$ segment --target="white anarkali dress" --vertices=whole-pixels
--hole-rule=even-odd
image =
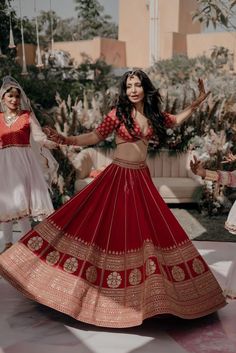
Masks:
[[[231,265],[230,269],[224,290],[225,295],[229,298],[234,299],[236,299],[236,253],[235,256],[233,263]],[[231,172],[229,171],[218,171],[214,173],[216,175],[217,172],[217,176],[215,180],[220,184],[222,185],[226,185],[232,187],[236,187],[236,170],[235,170]],[[236,235],[236,201],[235,201],[231,208],[226,221],[225,224],[225,228],[231,233],[235,235]],[[209,175],[214,175],[210,172],[209,171]]]
[[[48,160],[44,155],[44,146],[50,147],[50,143],[40,127],[37,121],[29,111],[23,111],[11,124],[7,124],[4,118],[4,114],[0,112],[0,164],[1,168],[0,179],[0,222],[7,222],[29,216],[36,220],[40,220],[54,211],[49,192],[49,186],[46,180],[47,176],[44,172],[43,163],[56,172],[57,168],[57,163],[51,155]]]

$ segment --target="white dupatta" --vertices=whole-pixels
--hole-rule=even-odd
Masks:
[[[20,85],[13,77],[9,76],[5,76],[0,90],[0,111],[3,112],[5,110],[2,98],[7,91],[11,88],[15,88],[21,91],[20,98],[20,108],[23,112],[25,110],[30,112],[30,125],[31,129],[30,140],[30,144],[35,154],[35,156],[41,165],[44,176],[50,190],[51,188],[51,184],[57,180],[58,163],[55,159],[52,154],[49,150],[51,148],[55,148],[55,143],[47,139],[47,137],[44,133],[33,111],[29,100],[24,91]]]

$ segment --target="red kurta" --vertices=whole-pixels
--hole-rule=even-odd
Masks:
[[[31,144],[35,129],[32,128],[31,113],[28,111],[23,111],[11,125],[7,125],[4,118],[4,114],[0,112],[0,165],[1,169],[0,176],[0,222],[7,222],[30,216],[36,220],[40,220],[53,212],[53,207],[49,193],[48,188],[40,161],[41,161],[41,154],[37,153]],[[46,135],[43,134],[46,140]]]
[[[30,142],[30,121],[29,123],[30,116],[30,112],[26,111],[25,110],[12,126],[8,127],[4,121],[3,114],[4,113],[0,113],[0,148],[4,148],[14,146],[19,146],[17,147],[24,146],[29,146]]]

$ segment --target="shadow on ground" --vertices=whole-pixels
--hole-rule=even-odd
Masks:
[[[221,241],[236,242],[236,235],[231,234],[224,228],[224,224],[228,214],[224,214],[210,217],[205,215],[201,214],[197,208],[193,206],[183,205],[168,205],[173,213],[188,235],[190,239],[195,240],[217,241]]]

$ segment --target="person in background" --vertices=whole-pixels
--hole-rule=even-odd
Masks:
[[[56,173],[58,164],[49,151],[47,151],[44,147],[54,148],[58,145],[47,139],[47,137],[43,132],[32,110],[29,101],[19,83],[13,77],[5,76],[0,91],[0,166],[1,170],[0,177],[0,219],[3,235],[4,247],[3,252],[13,245],[13,224],[16,220],[20,226],[22,236],[31,229],[31,224],[30,217],[36,221],[41,220],[54,211],[49,192],[49,185]]]
[[[217,171],[206,169],[201,161],[194,157],[194,160],[190,161],[190,166],[193,173],[201,177],[205,180],[216,182],[222,185],[225,185],[231,187],[236,187],[236,170],[230,171],[225,171],[217,170]],[[224,292],[227,298],[236,299],[236,261],[231,268],[225,288]],[[225,223],[225,227],[231,234],[236,235],[236,200],[232,206],[230,210]],[[225,160],[221,163],[233,163],[236,159],[235,155],[229,153],[225,158]]]
[[[203,81],[199,79],[199,96],[194,102],[179,114],[173,115],[161,111],[161,96],[145,72],[141,70],[127,71],[121,79],[118,99],[115,108],[110,111],[103,121],[94,131],[76,136],[65,137],[49,127],[44,129],[49,139],[58,144],[84,146],[97,144],[114,131],[116,138],[116,149],[113,162],[104,170],[85,188],[43,221],[0,257],[0,273],[27,296],[43,304],[67,314],[80,321],[104,327],[127,327],[139,325],[146,319],[157,315],[168,314],[187,319],[194,319],[214,312],[226,304],[221,288],[206,263],[192,243],[160,195],[152,181],[146,162],[148,143],[152,137],[161,142],[165,140],[167,128],[181,124],[189,118],[194,110],[206,99],[209,93],[205,92]]]

